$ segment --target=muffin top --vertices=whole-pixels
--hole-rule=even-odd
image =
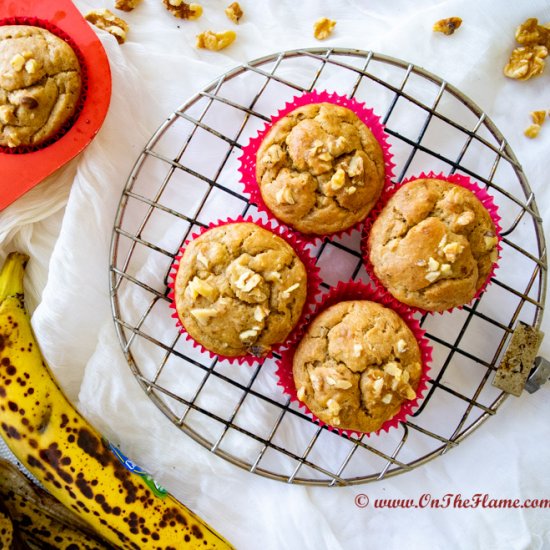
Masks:
[[[472,300],[489,275],[493,264],[498,258],[496,229],[489,213],[473,192],[461,186],[438,179],[418,179],[403,185],[391,198],[373,224],[368,239],[368,256],[377,277],[393,296],[403,303],[431,311],[442,311],[465,304]]]
[[[175,280],[175,305],[180,320],[187,332],[207,349],[225,356],[240,356],[250,354],[262,356],[269,352],[272,345],[283,342],[299,320],[307,295],[307,276],[305,267],[291,246],[282,238],[269,231],[249,222],[235,222],[210,229],[186,245]]]
[[[38,145],[57,133],[75,112],[81,92],[81,82],[80,67],[76,54],[66,42],[48,31],[38,27],[23,25],[0,26],[0,145],[10,147]]]
[[[419,346],[411,330],[396,312],[377,303],[365,300],[353,300],[340,302],[327,308],[313,320],[295,352],[293,362],[293,372],[298,398],[322,421],[337,428],[363,432],[369,432],[377,430],[397,413],[404,402],[415,398],[422,369]]]
[[[319,235],[330,234],[350,227],[366,216],[378,198],[384,183],[385,169],[382,149],[368,127],[349,109],[329,103],[317,103],[297,108],[274,124],[264,139],[257,153],[256,177],[263,200],[278,219],[303,233]]]

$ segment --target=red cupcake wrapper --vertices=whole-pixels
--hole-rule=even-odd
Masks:
[[[414,311],[396,300],[390,295],[359,281],[351,281],[346,283],[340,282],[325,295],[311,317],[312,319],[327,308],[342,301],[355,300],[367,300],[376,302],[395,311],[403,320],[412,332],[418,342],[421,354],[422,366],[422,371],[416,393],[416,399],[405,401],[395,416],[388,420],[377,430],[373,432],[361,432],[334,427],[324,422],[311,412],[305,404],[298,400],[293,375],[293,360],[295,351],[299,342],[305,333],[307,327],[302,327],[298,338],[281,354],[281,358],[276,363],[277,367],[276,372],[278,379],[278,384],[290,398],[291,402],[297,402],[298,406],[311,416],[314,422],[340,434],[362,436],[379,435],[382,431],[387,432],[392,428],[396,427],[414,412],[427,389],[432,351],[428,339],[424,336],[426,332],[420,326],[418,320],[414,318]]]
[[[54,135],[38,145],[23,145],[15,147],[0,146],[0,153],[9,154],[23,154],[37,151],[50,145],[66,134],[80,115],[87,96],[88,82],[88,76],[86,63],[83,55],[79,48],[72,38],[64,31],[50,22],[46,20],[33,17],[9,17],[0,19],[0,26],[13,25],[28,25],[42,28],[52,33],[67,43],[74,51],[78,59],[81,69],[81,90],[77,106],[73,114]]]
[[[313,91],[294,98],[283,107],[258,133],[256,137],[251,138],[248,144],[242,149],[242,154],[239,158],[240,164],[241,182],[244,187],[244,193],[250,197],[251,202],[255,203],[260,211],[265,212],[270,219],[274,219],[280,224],[299,234],[302,239],[307,242],[316,243],[327,237],[335,237],[349,234],[355,229],[360,227],[364,220],[361,220],[347,229],[325,235],[316,235],[306,234],[290,227],[277,219],[263,200],[256,178],[256,158],[257,152],[265,136],[276,122],[299,107],[316,103],[331,103],[345,107],[353,111],[358,117],[370,130],[382,148],[385,165],[385,178],[384,187],[390,186],[395,165],[393,161],[387,136],[379,117],[370,109],[356,99],[325,91]]]
[[[502,238],[500,234],[502,229],[500,225],[500,217],[492,196],[488,194],[486,190],[466,176],[457,173],[452,174],[435,173],[431,171],[427,173],[422,172],[418,175],[409,177],[396,184],[386,188],[378,202],[365,221],[361,241],[361,248],[364,266],[374,285],[382,292],[392,296],[376,275],[373,266],[369,260],[368,238],[373,224],[392,196],[405,184],[418,179],[438,179],[453,183],[469,190],[477,197],[489,213],[494,224],[497,238],[497,251],[502,251],[501,242]],[[486,279],[469,303],[479,298],[486,289],[499,266],[497,257]],[[442,311],[430,311],[417,307],[406,305],[410,308],[423,314],[445,313],[453,311],[455,307]],[[456,306],[456,310],[461,309],[467,304]]]
[[[254,219],[250,216],[245,218],[239,216],[234,219],[220,220],[210,223],[208,227],[204,227],[187,239],[176,256],[170,270],[168,280],[170,308],[174,310],[173,316],[180,331],[193,346],[210,355],[211,358],[217,358],[234,363],[245,363],[251,366],[270,357],[275,353],[281,351],[284,347],[292,344],[298,336],[301,328],[315,306],[317,296],[319,292],[321,281],[318,268],[313,257],[306,251],[304,242],[292,232],[286,230],[272,223]],[[210,351],[192,337],[182,324],[177,313],[175,302],[175,282],[178,269],[186,247],[190,242],[213,228],[240,222],[252,223],[275,234],[287,242],[294,250],[304,265],[307,275],[307,296],[299,319],[295,326],[284,341],[278,344],[274,344],[268,354],[260,358],[251,354],[239,356],[227,356]]]

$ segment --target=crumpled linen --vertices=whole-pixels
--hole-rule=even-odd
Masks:
[[[128,367],[117,338],[111,314],[108,274],[111,234],[120,196],[134,162],[155,129],[184,101],[222,73],[243,62],[287,48],[334,46],[371,50],[414,62],[455,85],[485,110],[510,143],[534,191],[546,231],[550,220],[544,215],[550,205],[547,170],[550,129],[545,127],[535,141],[522,136],[532,110],[548,108],[548,72],[527,83],[505,80],[501,70],[514,43],[513,34],[518,23],[531,16],[550,22],[550,7],[542,0],[519,2],[474,1],[364,2],[357,0],[326,4],[315,1],[240,2],[246,14],[236,30],[239,38],[231,48],[217,54],[194,49],[194,37],[200,30],[233,28],[223,13],[224,2],[204,0],[204,16],[196,22],[177,21],[157,2],[146,0],[133,12],[122,16],[131,24],[127,43],[120,47],[110,35],[97,31],[109,57],[114,80],[110,111],[98,136],[79,157],[0,213],[1,256],[16,248],[31,254],[26,284],[33,325],[45,356],[67,394],[106,437],[241,549],[280,549],[439,548],[546,548],[550,543],[547,510],[427,509],[361,509],[353,503],[358,494],[367,494],[372,504],[376,498],[417,498],[426,493],[437,499],[450,492],[465,497],[484,492],[495,498],[547,498],[550,485],[547,469],[550,453],[547,445],[548,387],[519,399],[510,397],[495,416],[450,452],[408,473],[369,484],[343,488],[293,486],[250,474],[211,454],[177,429],[144,394]],[[321,44],[312,39],[312,22],[323,15],[338,21],[333,36]],[[438,19],[454,15],[464,18],[463,26],[451,37],[433,34],[430,26]],[[103,6],[101,0],[74,2],[82,12]],[[549,343],[544,341],[540,353],[548,357]]]

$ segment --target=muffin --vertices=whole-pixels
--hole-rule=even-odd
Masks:
[[[82,85],[80,64],[74,51],[65,41],[43,28],[24,25],[0,26],[0,146],[11,147],[39,145],[56,135],[75,113],[79,101]]]
[[[293,360],[293,375],[299,400],[305,404],[314,415],[327,424],[342,429],[368,433],[376,430],[397,414],[404,403],[415,398],[422,371],[421,351],[414,335],[403,319],[391,309],[369,300],[352,300],[339,302],[322,311],[311,323],[296,349]]]
[[[498,244],[497,229],[489,212],[472,191],[454,183],[434,178],[424,178],[410,181],[399,188],[383,208],[371,227],[367,247],[368,259],[377,278],[396,299],[408,305],[429,311],[444,311],[470,302],[485,283],[498,257]]]
[[[250,354],[260,357],[270,352],[271,347],[284,341],[299,321],[307,296],[307,277],[306,268],[290,244],[270,231],[250,222],[234,222],[209,229],[186,246],[177,271],[174,286],[174,299],[176,311],[183,326],[190,336],[209,351],[228,357],[236,357]]]
[[[318,235],[332,234],[347,229],[365,218],[379,197],[384,184],[385,168],[382,148],[368,127],[350,109],[330,103],[314,103],[297,108],[276,122],[262,141],[256,156],[256,179],[264,202],[277,219],[305,234]]]

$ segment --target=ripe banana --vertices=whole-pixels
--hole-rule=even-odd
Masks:
[[[87,550],[112,550],[113,546],[101,541],[91,527],[75,513],[64,506],[45,491],[32,482],[12,464],[0,458],[0,498],[13,524],[13,529],[22,541],[32,548],[64,550],[74,549]],[[10,545],[2,546],[2,531],[0,527],[0,548],[10,548]]]
[[[159,489],[143,471],[134,467],[130,470],[121,462],[120,456],[76,410],[62,392],[45,363],[33,334],[24,303],[23,278],[27,257],[19,253],[10,253],[0,273],[0,432],[15,455],[44,486],[56,498],[83,518],[104,538],[117,547],[134,550],[229,549],[234,548],[197,516],[169,494]]]

